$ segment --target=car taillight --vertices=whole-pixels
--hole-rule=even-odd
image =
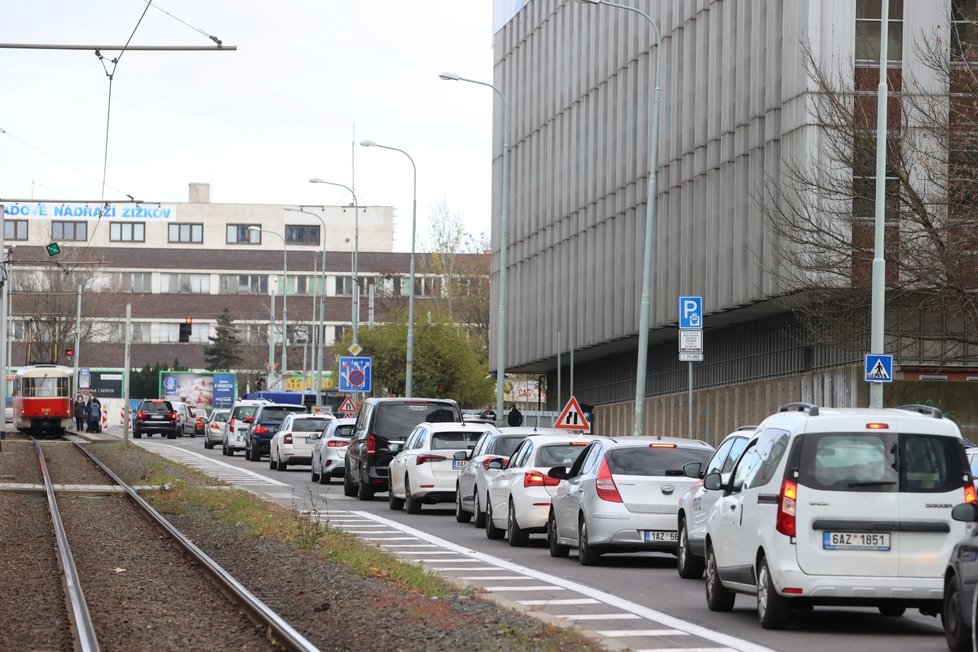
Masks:
[[[330,440],[326,442],[328,447],[343,447],[348,445],[348,441],[336,440]]]
[[[137,418],[140,419],[145,419],[146,417],[146,413],[141,411],[137,412]]]
[[[555,486],[559,484],[560,480],[555,478],[552,478],[538,471],[529,471],[524,474],[523,485],[525,487],[540,486]]]
[[[283,437],[283,443],[289,444],[293,444],[292,434],[290,433],[286,433]]]
[[[269,432],[270,432],[268,428],[266,426],[258,424],[255,428],[254,433],[257,434],[265,434]]]
[[[978,503],[978,493],[975,488],[974,484],[969,482],[969,483],[964,489],[964,502],[969,503]]]
[[[421,454],[416,457],[416,465],[419,465],[430,462],[446,461],[449,458],[439,455],[425,454]]]
[[[177,416],[178,415],[174,412],[170,412],[172,413],[169,413],[168,418],[170,420],[176,420]]]
[[[780,533],[790,537],[796,537],[796,521],[795,517],[796,511],[797,487],[797,483],[786,478],[783,481],[778,503],[778,510],[776,520],[776,530]]]
[[[595,486],[598,497],[603,500],[610,502],[623,502],[611,473],[606,459],[602,459],[602,461],[595,479]]]
[[[367,454],[376,454],[376,439],[374,435],[371,434],[367,436]]]
[[[219,430],[219,426],[215,423],[211,423],[213,424],[210,424],[210,428],[213,430]]]
[[[228,422],[228,426],[231,431],[233,431],[235,426],[235,421],[232,417]]]

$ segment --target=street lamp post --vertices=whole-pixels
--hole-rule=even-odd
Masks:
[[[644,405],[645,401],[651,283],[651,277],[653,265],[655,223],[656,216],[657,156],[658,145],[660,90],[660,52],[661,34],[655,21],[646,13],[634,7],[598,0],[578,0],[587,4],[599,4],[636,13],[643,17],[650,25],[655,36],[655,62],[654,67],[655,81],[652,114],[652,127],[648,184],[647,190],[646,225],[644,248],[642,297],[641,298],[636,380],[635,413],[633,428],[633,435],[642,435],[644,428]]]
[[[411,240],[411,248],[409,274],[409,309],[407,333],[405,381],[405,396],[409,398],[413,396],[414,331],[414,306],[415,284],[415,250],[417,194],[417,174],[415,162],[412,157],[403,150],[398,148],[382,145],[370,140],[363,140],[359,143],[364,147],[376,147],[399,152],[405,155],[411,163],[413,172],[413,194]]]
[[[326,245],[325,241],[326,227],[325,220],[321,215],[298,208],[286,207],[285,211],[301,213],[315,217],[322,225],[321,236],[322,240],[321,263],[321,291],[319,304],[319,316],[317,330],[317,339],[318,345],[314,354],[317,358],[316,367],[316,407],[322,407],[322,381],[324,354],[324,332],[325,312],[326,278],[325,264],[326,260]]]
[[[359,294],[360,290],[358,280],[358,258],[359,248],[358,244],[359,232],[358,220],[359,202],[354,190],[350,187],[339,183],[328,181],[316,177],[308,179],[310,183],[317,183],[335,186],[342,188],[350,192],[353,197],[354,203],[354,246],[353,250],[352,279],[353,286],[352,291],[352,318],[353,344],[358,345],[358,325],[360,308],[359,299]]]
[[[283,244],[283,285],[282,300],[283,304],[282,311],[282,346],[280,368],[281,366],[279,375],[282,380],[282,384],[279,390],[284,390],[284,377],[287,367],[287,346],[288,342],[287,327],[287,298],[288,294],[287,267],[287,244],[284,236],[274,231],[269,230],[256,226],[250,226],[247,230],[273,234],[282,240]]]
[[[503,404],[506,356],[506,311],[507,289],[506,283],[507,271],[509,179],[508,104],[505,94],[495,86],[489,83],[465,78],[453,72],[445,72],[438,75],[443,80],[468,82],[490,88],[500,98],[502,109],[502,158],[499,244],[500,242],[497,331],[496,346],[496,413],[498,419],[505,413]]]

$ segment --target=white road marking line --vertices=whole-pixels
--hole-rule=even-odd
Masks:
[[[732,648],[725,647],[719,648],[714,647],[710,648],[705,648],[701,647],[699,648],[661,648],[637,650],[636,652],[737,652]]]
[[[628,620],[639,619],[638,615],[626,613],[609,613],[607,614],[572,614],[556,615],[557,618],[572,620],[586,621],[597,620]]]
[[[380,547],[385,548],[437,548],[437,546],[430,544],[380,544]]]
[[[587,598],[582,598],[580,599],[555,599],[551,600],[547,599],[520,600],[519,603],[524,605],[533,606],[566,605],[580,605],[601,604],[598,600]]]
[[[673,629],[657,629],[655,630],[609,630],[595,632],[602,636],[612,638],[637,637],[670,636],[679,635],[690,635],[686,632]]]
[[[429,567],[428,570],[439,571],[443,572],[450,571],[464,571],[468,572],[473,571],[478,571],[499,570],[495,567]],[[450,561],[449,559],[444,561]]]
[[[403,541],[405,540],[410,541],[414,541],[419,539],[416,537],[409,536],[407,537],[360,537],[365,540],[382,541],[395,541],[399,540]]]
[[[380,534],[384,532],[376,529],[367,530],[355,529],[343,529],[343,533],[344,532],[351,534]]]
[[[517,587],[509,586],[497,586],[479,587],[483,590],[492,592],[507,591],[558,591],[567,590],[563,587],[560,587],[548,585],[537,585],[533,586],[521,586]]]
[[[455,579],[470,580],[499,581],[524,581],[526,578],[522,576],[485,575],[483,576],[462,576]]]
[[[268,478],[260,474],[228,464],[207,456],[171,445],[155,446],[149,447],[138,443],[136,444],[155,452],[161,452],[165,457],[168,453],[177,457],[181,454],[190,455],[205,461],[211,465],[217,465],[225,468],[234,473],[239,473],[272,485],[279,486],[288,487],[288,484]],[[170,451],[179,451],[179,454]]]
[[[438,559],[418,560],[416,561],[439,562],[462,563],[485,563],[481,560],[465,558],[460,559]]]
[[[450,551],[425,551],[409,550],[405,550],[400,554],[411,555],[455,555]],[[440,559],[436,560],[432,559],[431,559],[425,561],[454,561],[447,559]],[[398,551],[391,551],[396,553]]]
[[[380,523],[385,523],[405,533],[412,534],[417,538],[466,555],[476,561],[494,565],[498,568],[522,574],[537,580],[548,582],[596,599],[608,605],[689,634],[729,647],[735,652],[777,652],[772,649],[734,636],[714,631],[708,628],[625,599],[589,586],[519,565],[491,555],[471,550],[447,540],[399,523],[381,516],[361,511],[356,513]]]

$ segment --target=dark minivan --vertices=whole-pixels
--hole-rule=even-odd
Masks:
[[[371,500],[375,492],[389,491],[389,463],[413,428],[421,423],[463,422],[461,407],[454,400],[425,398],[367,398],[360,409],[353,434],[346,453],[344,479],[344,495],[355,496],[362,500]]]
[[[174,440],[178,435],[179,428],[176,412],[169,400],[146,399],[140,404],[133,421],[133,438],[141,438],[144,433],[150,438],[155,432],[166,437]]]
[[[263,455],[267,455],[270,450],[270,440],[278,430],[281,424],[289,413],[306,413],[306,409],[303,405],[266,403],[258,406],[254,414],[253,421],[249,426],[246,436],[245,458],[251,461],[259,461]]]

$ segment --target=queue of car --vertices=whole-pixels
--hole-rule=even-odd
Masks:
[[[269,453],[271,469],[286,470],[290,464],[310,464],[313,483],[343,477],[344,494],[366,500],[386,490],[390,508],[419,514],[423,504],[454,503],[456,521],[485,528],[487,537],[521,547],[535,534],[546,536],[551,557],[566,557],[573,548],[581,564],[597,564],[604,553],[648,551],[674,553],[682,579],[704,579],[707,609],[729,612],[739,594],[755,598],[760,627],[777,630],[788,625],[794,613],[825,605],[876,607],[883,616],[898,617],[911,608],[942,617],[948,646],[954,652],[972,650],[978,590],[978,498],[973,468],[978,458],[953,422],[933,407],[914,405],[883,409],[827,408],[805,403],[787,404],[756,426],[744,426],[723,439],[716,450],[703,441],[666,437],[609,437],[545,428],[501,428],[464,417],[456,402],[443,399],[367,398],[355,420],[307,414],[303,406],[241,400],[223,415],[215,411],[204,425],[205,447],[213,446],[218,435],[227,454],[243,447],[251,461]]]

